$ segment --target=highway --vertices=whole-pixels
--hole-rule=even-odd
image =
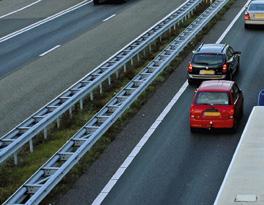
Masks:
[[[0,102],[0,116],[6,116],[0,118],[0,134],[2,135],[52,99],[83,76],[135,38],[180,5],[185,0],[173,1],[166,0],[166,5],[162,6],[160,1],[156,0],[154,5],[150,7],[154,1],[148,0],[132,0],[127,3],[119,5],[104,5],[96,7],[89,5],[83,7],[77,10],[80,12],[72,12],[25,33],[19,35],[0,44],[1,49],[0,62],[2,77],[0,81],[0,97],[5,100]],[[27,9],[27,12],[22,11],[13,15],[18,15],[27,16],[33,8],[37,14],[37,7],[41,5],[40,3]],[[59,44],[61,46],[48,55],[39,58],[39,55]],[[53,13],[63,6],[61,6],[44,13],[43,17]],[[103,20],[109,17],[110,11],[115,12],[116,16],[104,22]],[[0,21],[7,21],[11,16],[1,19]],[[5,33],[4,29],[1,33]]]
[[[107,197],[103,204],[191,204],[213,204],[218,191],[251,109],[256,103],[258,91],[263,87],[262,79],[263,71],[259,68],[263,63],[262,56],[264,45],[261,30],[245,31],[241,17],[228,34],[224,40],[236,49],[242,51],[240,71],[236,79],[245,95],[244,116],[236,134],[232,134],[224,132],[191,134],[189,130],[189,109],[194,89],[193,87],[188,87],[157,129]],[[0,94],[5,100],[0,105],[0,116],[7,116],[0,119],[1,131],[3,133],[29,114],[51,99],[68,86],[88,72],[87,64],[92,65],[90,69],[108,56],[131,40],[138,31],[152,22],[156,17],[152,18],[142,26],[135,22],[123,26],[134,25],[121,31],[128,31],[123,39],[120,35],[120,42],[112,47],[113,37],[117,37],[120,33],[113,31],[113,36],[109,35],[102,41],[101,32],[120,27],[120,21],[134,12],[139,10],[145,4],[153,2],[149,0],[142,0],[128,4],[122,8],[118,7],[120,13],[110,21],[105,23],[92,22],[89,28],[77,32],[71,37],[65,37],[65,45],[45,57],[36,59],[30,57],[25,61],[7,69],[0,81]],[[188,56],[174,73],[143,107],[139,113],[125,126],[115,142],[111,145],[97,162],[73,185],[73,189],[58,198],[58,204],[84,204],[91,203],[110,178],[129,152],[148,128],[155,120],[158,115],[186,80],[186,66],[190,56]],[[241,8],[245,0],[237,2],[224,18],[205,38],[204,42],[215,42],[235,15]],[[160,10],[165,11],[170,9],[160,5],[154,5]],[[135,23],[141,28],[134,32]],[[144,8],[144,13],[153,14],[150,9],[149,13]],[[76,54],[76,50],[81,51],[82,55]],[[103,50],[107,45],[112,45],[107,49]],[[32,53],[39,55],[35,49]],[[98,58],[90,60],[93,55]],[[95,37],[96,32],[101,34]],[[49,26],[45,30],[53,28]],[[88,44],[90,50],[86,50]]]
[[[255,31],[248,31],[244,30],[243,22],[241,17],[223,41],[231,45],[236,49],[242,51],[241,62],[241,69],[236,79],[238,83],[244,92],[245,100],[245,104],[244,108],[245,112],[241,125],[236,134],[222,133],[209,133],[191,134],[189,130],[188,111],[191,101],[193,93],[193,89],[189,88],[185,91],[179,100],[172,109],[133,162],[107,197],[103,204],[120,204],[124,205],[135,204],[175,204],[179,205],[204,204],[213,204],[218,191],[243,129],[244,125],[253,106],[256,102],[258,92],[263,86],[262,77],[264,73],[260,66],[264,63],[262,56],[264,46],[264,42],[262,41],[263,31],[259,30]]]
[[[189,130],[189,109],[194,89],[188,87],[143,148],[108,195],[103,204],[188,204],[213,204],[242,132],[250,111],[257,101],[257,94],[263,86],[262,80],[263,72],[259,67],[264,63],[261,57],[263,49],[262,35],[264,31],[258,30],[245,31],[241,16],[223,41],[228,43],[236,49],[242,51],[241,60],[241,69],[236,79],[245,96],[244,115],[236,134],[225,132],[191,134]],[[69,204],[76,202],[80,204],[91,203],[104,187],[132,150],[134,146],[127,145],[128,141],[135,146],[139,140],[145,133],[170,100],[186,80],[186,66],[190,58],[189,55],[162,87],[158,90],[139,112],[122,131],[117,138],[94,165],[74,184],[72,189],[58,199],[59,204]],[[245,1],[238,1],[231,9],[203,40],[207,42],[215,42],[241,8]]]

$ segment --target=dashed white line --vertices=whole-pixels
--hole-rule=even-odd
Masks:
[[[50,49],[39,55],[41,57],[42,57],[53,51],[61,46],[62,45],[58,45]]]
[[[0,19],[4,18],[18,12],[28,8],[42,1],[43,0],[40,0],[36,1],[28,5],[16,10],[1,16],[0,15]]]
[[[0,38],[0,43],[1,43],[10,39],[25,32],[35,28],[43,24],[51,21],[66,14],[71,12],[84,6],[91,3],[93,1],[91,0],[89,1],[85,0],[69,8],[59,12],[42,20],[32,24],[28,26],[17,31],[11,33],[7,35]]]
[[[181,87],[180,89],[159,116],[152,125],[139,142],[126,159],[113,176],[105,186],[101,192],[95,199],[92,204],[93,205],[100,205],[107,196],[119,179],[123,174],[127,168],[132,162],[133,160],[137,155],[154,132],[158,126],[164,119],[169,112],[176,103],[181,96],[185,91],[188,86],[188,82],[186,80],[185,82]],[[220,43],[231,29],[240,16],[244,10],[246,6],[251,0],[249,0],[246,4],[240,11],[230,24],[216,42],[216,43]]]
[[[103,22],[107,21],[116,16],[116,14],[114,14],[110,16],[103,20]]]

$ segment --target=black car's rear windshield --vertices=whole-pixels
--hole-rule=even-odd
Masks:
[[[222,54],[195,54],[192,59],[192,63],[196,64],[211,65],[222,64],[224,60],[224,59]]]
[[[264,4],[262,4],[258,3],[260,4],[254,3],[250,5],[248,9],[250,11],[264,11]]]
[[[227,92],[198,92],[196,96],[195,103],[196,104],[200,105],[204,104],[217,105],[228,105],[230,104],[229,100],[229,96]]]

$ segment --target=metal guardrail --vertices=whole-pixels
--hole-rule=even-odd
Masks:
[[[137,75],[113,98],[83,127],[69,140],[65,143],[61,149],[56,153],[28,180],[3,204],[38,204],[50,192],[81,158],[107,130],[129,107],[148,86],[175,58],[208,23],[229,0],[217,0],[204,12],[189,26],[169,45],[152,61]]]
[[[183,4],[173,12],[160,21],[121,50],[104,62],[83,78],[50,102],[13,129],[0,138],[0,163],[4,162],[9,157],[14,154],[14,160],[16,165],[18,163],[17,156],[17,151],[29,142],[30,151],[33,152],[33,145],[32,138],[42,131],[44,130],[44,138],[47,139],[47,126],[57,120],[57,125],[59,125],[59,117],[64,113],[69,110],[70,115],[72,115],[72,108],[76,103],[80,102],[80,109],[83,109],[83,98],[90,94],[91,100],[93,97],[92,91],[99,86],[101,93],[102,89],[102,82],[108,79],[109,84],[111,84],[111,75],[118,71],[123,65],[126,70],[126,65],[130,60],[133,65],[133,58],[149,46],[151,51],[151,43],[171,28],[176,26],[180,21],[188,17],[193,10],[203,1],[201,0],[189,0]]]

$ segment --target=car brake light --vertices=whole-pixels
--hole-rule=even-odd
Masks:
[[[250,16],[249,13],[246,12],[244,15],[244,20],[250,20]]]
[[[226,64],[224,64],[222,68],[223,73],[226,73],[228,68],[228,65]]]
[[[234,109],[232,108],[229,112],[229,118],[232,119],[234,118]]]
[[[188,68],[188,72],[192,72],[192,64],[189,64]]]

